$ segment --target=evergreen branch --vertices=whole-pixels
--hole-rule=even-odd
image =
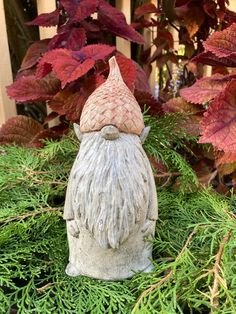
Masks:
[[[234,219],[236,219],[236,214],[232,213],[234,212],[229,211],[226,209],[224,209],[224,212],[229,216]]]
[[[180,175],[180,172],[166,172],[168,173],[164,173],[154,174],[154,177],[157,178],[167,177],[176,176]]]
[[[210,291],[210,303],[212,308],[211,311],[213,311],[217,309],[218,305],[219,286],[223,281],[223,280],[220,275],[221,265],[221,260],[225,245],[227,244],[230,238],[232,233],[232,229],[230,229],[228,233],[224,236],[220,244],[219,249],[217,253],[215,258],[215,262],[213,268],[208,272],[212,272],[214,275],[214,279],[212,287],[213,288],[209,287]]]
[[[49,212],[57,211],[61,211],[65,208],[63,207],[57,207],[55,208],[45,208],[40,211],[30,212],[22,214],[22,215],[11,217],[5,220],[0,221],[0,224],[4,224],[4,225],[9,223],[13,221],[19,220],[23,220],[30,217],[36,217],[34,216]]]
[[[222,237],[231,229],[233,235],[236,230],[236,195],[228,197],[218,195],[210,189],[189,189],[195,181],[193,172],[179,150],[186,149],[183,143],[191,141],[179,132],[180,128],[174,133],[171,120],[176,120],[177,116],[170,116],[163,119],[153,119],[151,132],[145,143],[147,151],[158,160],[163,160],[167,168],[162,171],[157,169],[157,176],[164,181],[177,179],[188,192],[184,193],[180,190],[158,188],[159,218],[154,239],[153,261],[156,271],[149,274],[142,273],[136,274],[132,279],[119,282],[106,282],[84,277],[71,278],[65,275],[64,270],[68,257],[65,223],[60,218],[65,195],[64,185],[51,185],[46,182],[60,181],[66,184],[67,176],[75,158],[78,148],[67,136],[59,142],[48,142],[46,146],[38,151],[19,147],[4,147],[5,152],[0,159],[0,279],[0,314],[15,310],[18,314],[33,313],[55,313],[62,314],[81,313],[102,314],[107,313],[126,314],[130,313],[141,294],[147,289],[153,287],[136,307],[138,313],[184,313],[188,308],[189,312],[209,313],[215,310],[211,307],[209,286],[214,289],[214,273],[208,271],[218,263],[218,293],[215,298],[218,302],[216,313],[236,313],[236,289],[234,289],[236,278],[235,271],[236,263],[234,258],[235,244],[232,237],[225,241]],[[192,242],[190,232],[197,229],[197,234]],[[38,184],[33,179],[41,180]],[[18,180],[25,177],[25,181]]]
[[[49,181],[42,179],[38,179],[32,176],[28,175],[28,178],[27,177],[19,178],[17,179],[20,181],[26,182],[24,181],[27,179],[29,179],[32,183],[33,182],[39,184],[51,184],[60,185],[64,185],[68,184],[66,182],[58,181],[55,180]]]
[[[131,314],[134,314],[138,308],[140,304],[147,295],[148,295],[154,290],[162,285],[173,275],[174,271],[172,268],[160,281],[154,284],[152,284],[149,288],[142,292],[142,293],[138,299],[132,310]],[[181,250],[177,256],[175,260],[175,262],[179,261],[179,260],[183,255],[187,248],[193,237],[196,233],[196,229],[194,229],[190,234],[187,239],[184,245]]]
[[[43,286],[39,288],[36,288],[36,291],[40,293],[42,293],[46,291],[46,290],[56,284],[51,282],[49,283],[48,283]]]

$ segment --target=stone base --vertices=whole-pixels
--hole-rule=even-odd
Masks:
[[[153,266],[151,263],[152,255],[152,245],[150,242],[144,241],[144,233],[140,230],[133,235],[126,241],[120,245],[119,249],[111,249],[113,248],[105,249],[100,247],[98,243],[90,234],[86,229],[80,231],[79,237],[77,239],[68,233],[68,239],[70,251],[69,263],[67,266],[65,271],[67,275],[74,277],[81,275],[103,280],[122,280],[133,277],[138,272],[148,272],[152,270]],[[150,233],[153,233],[155,226],[155,222],[154,222]]]
[[[81,273],[81,272],[69,262],[66,267],[65,272],[68,276],[75,277],[77,277],[81,275],[89,277],[91,277],[90,275]],[[147,273],[152,271],[154,267],[153,264],[150,263],[144,270],[140,271],[141,272]],[[135,272],[133,272],[133,274],[129,277],[118,279],[113,279],[101,278],[97,278],[93,277],[94,279],[107,280],[119,280],[132,278],[135,274]]]

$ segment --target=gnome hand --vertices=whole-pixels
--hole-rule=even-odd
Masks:
[[[141,229],[142,233],[143,233],[144,237],[154,236],[155,230],[156,220],[147,219],[144,223]]]
[[[68,231],[70,234],[72,236],[76,238],[80,237],[79,236],[80,231],[79,230],[78,225],[76,221],[77,220],[69,220],[68,222],[67,220],[67,225]]]

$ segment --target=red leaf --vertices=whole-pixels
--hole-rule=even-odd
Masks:
[[[61,81],[61,85],[63,89],[64,88],[66,84],[75,80],[81,77],[87,73],[90,69],[92,69],[95,63],[93,59],[87,59],[83,62],[79,62],[72,58],[61,58],[61,59],[54,63],[53,68],[54,71],[57,76]]]
[[[236,62],[236,22],[229,27],[223,31],[215,32],[204,42],[204,45],[205,49],[210,51],[218,57],[223,58],[229,58]]]
[[[110,46],[105,44],[95,44],[91,45],[88,45],[80,50],[80,51],[72,53],[74,54],[72,55],[83,60],[89,58],[93,59],[95,61],[99,60],[103,60],[114,52],[116,48],[114,46]]]
[[[44,145],[43,141],[46,139],[55,140],[61,139],[59,138],[64,134],[59,134],[59,132],[56,132],[51,128],[47,129],[45,129],[36,134],[35,136],[27,146],[30,147],[35,147],[40,148],[44,146]]]
[[[141,91],[135,90],[134,93],[134,95],[142,110],[145,108],[143,107],[149,108],[149,113],[154,115],[158,115],[163,114],[163,110],[161,104],[149,93]]]
[[[134,87],[136,90],[143,91],[149,93],[151,93],[151,89],[150,88],[148,79],[146,74],[142,67],[137,63],[133,61],[135,65],[135,78]]]
[[[209,15],[211,18],[215,19],[216,17],[216,12],[217,4],[212,0],[205,0],[203,4],[203,8],[205,13]]]
[[[215,178],[217,174],[217,171],[215,171],[211,164],[210,164],[205,160],[199,160],[197,163],[192,166],[198,178],[200,184],[204,186],[209,186],[211,183]]]
[[[137,43],[142,44],[144,43],[144,40],[142,36],[137,32],[131,26],[127,24],[124,14],[120,11],[109,4],[103,0],[99,0],[98,13],[98,18],[101,23],[107,28],[107,30],[116,35],[126,39]]]
[[[234,172],[236,168],[236,151],[229,152],[217,151],[215,154],[215,165],[220,176],[223,176],[228,175]]]
[[[27,102],[47,100],[51,99],[58,91],[60,86],[60,82],[56,79],[50,75],[42,79],[38,79],[33,75],[25,77],[21,77],[11,84],[11,85],[7,87],[7,92],[9,97],[14,99],[18,102]]]
[[[99,45],[89,45],[85,47],[78,51],[74,51],[66,49],[55,49],[44,54],[38,65],[36,73],[37,77],[42,77],[50,71],[49,64],[56,75],[61,81],[62,88],[64,88],[66,84],[71,82],[81,77],[86,74],[89,70],[93,68],[95,61],[102,59],[102,60],[113,52],[116,48],[106,45],[101,44]]]
[[[236,12],[231,11],[227,9],[226,10],[224,16],[224,21],[228,21],[227,22],[229,25],[233,23],[236,23]]]
[[[204,12],[201,7],[202,6],[196,5],[191,7],[190,7],[188,11],[185,13],[183,17],[185,26],[187,28],[190,38],[192,38],[198,31],[200,27],[204,22],[205,18]]]
[[[232,67],[236,67],[236,60],[233,60],[229,58],[220,58],[214,55],[212,52],[209,51],[201,53],[192,59],[193,62],[201,63],[206,64],[213,66],[223,66]]]
[[[225,76],[220,74],[216,74],[209,77],[205,77],[199,80],[194,84],[190,87],[184,88],[180,90],[180,95],[185,99],[190,102],[194,103],[199,104],[205,103],[217,96],[226,86],[232,79],[236,77],[236,75],[229,75]]]
[[[154,27],[158,25],[158,22],[154,20],[149,21],[144,19],[143,19],[138,22],[134,22],[129,25],[136,30],[139,29],[151,27],[151,26]]]
[[[217,67],[213,67],[212,70],[212,74],[217,74],[228,75],[229,73],[228,69],[226,68],[228,67],[222,66],[215,66]]]
[[[43,130],[43,126],[39,123],[31,118],[26,116],[19,115],[9,119],[4,123],[0,129],[0,144],[11,144],[16,143],[14,144],[25,146],[29,146],[30,142],[33,140],[37,133],[38,133]]]
[[[66,58],[70,59],[73,52],[67,49],[54,49],[54,50],[47,52],[46,52],[40,60],[37,66],[36,75],[36,77],[41,78],[45,76],[52,71],[52,64],[53,66],[56,62],[60,62],[61,58],[63,58],[63,62],[65,58]]]
[[[52,68],[56,75],[61,81],[62,88],[64,88],[66,84],[75,80],[87,73],[95,64],[94,60],[90,59],[87,59],[83,62],[77,59],[72,56],[73,51],[66,49],[55,49],[44,54],[38,65],[36,75],[41,78],[48,71],[45,71],[45,65],[47,69],[49,63],[52,67]]]
[[[72,90],[64,90],[57,93],[54,97],[49,103],[50,108],[54,111],[61,115],[65,115],[69,121],[78,122],[80,118],[81,112],[86,101],[90,94],[105,81],[104,77],[100,75],[92,75],[85,80],[83,85],[81,89],[77,92],[73,92]]]
[[[120,54],[117,54],[116,57],[117,62],[119,66],[122,77],[125,83],[133,93],[134,90],[135,79],[136,73],[135,66],[132,60],[131,60],[124,56]]]
[[[233,152],[222,152],[216,156],[216,166],[218,166],[222,164],[226,164],[236,162],[236,151],[231,151]]]
[[[226,152],[232,151],[236,151],[236,105],[235,107],[236,99],[236,80],[232,80],[227,86],[214,100],[205,114],[201,125],[202,135],[199,142],[202,143],[211,143],[220,150],[224,150]]]
[[[49,103],[50,108],[54,111],[58,113],[60,115],[66,115],[67,119],[74,122],[78,122],[80,117],[83,106],[86,100],[84,96],[80,91],[75,93],[71,91],[64,90],[59,92],[54,96],[54,97]]]
[[[54,36],[50,41],[48,45],[49,50],[57,48],[67,48],[73,50],[79,50],[85,45],[86,41],[86,33],[84,29],[85,28],[74,28],[69,30],[62,33],[60,33]]]
[[[81,1],[73,0],[61,0],[61,3],[69,15],[70,17],[70,22],[74,23],[76,22],[77,23],[82,21],[88,17],[93,13],[96,11],[98,4],[98,0],[79,0]]]
[[[195,136],[199,135],[200,131],[199,126],[200,128],[200,123],[202,118],[201,115],[197,115],[197,113],[199,113],[203,110],[198,106],[190,103],[186,101],[182,98],[180,97],[176,97],[178,98],[173,98],[168,101],[162,105],[164,112],[170,113],[174,113],[179,112],[184,114],[183,119],[181,126],[181,128],[185,129],[187,134],[192,135],[190,136]]]
[[[163,44],[166,49],[166,45],[169,48],[173,48],[174,46],[174,40],[172,35],[169,31],[165,30],[159,30],[157,33],[157,37],[153,40],[154,44],[158,47],[157,48]]]
[[[86,43],[86,33],[84,29],[85,28],[78,28],[76,29],[72,29],[67,40],[67,42],[66,46],[68,49],[75,50],[80,50]]]
[[[200,112],[203,110],[198,106],[188,102],[182,98],[181,97],[177,97],[171,99],[162,105],[164,112],[170,113],[179,112],[184,113],[195,114]]]
[[[58,113],[54,112],[50,112],[52,113],[48,114],[44,120],[44,124],[51,121],[56,118],[58,117]]]
[[[224,164],[217,166],[217,170],[220,177],[231,174],[236,170],[236,162],[231,162],[233,163],[225,164]]]
[[[87,99],[93,91],[97,88],[103,83],[105,82],[105,77],[102,75],[94,74],[87,78],[86,79],[84,82],[82,87],[83,91],[84,94]]]
[[[138,18],[139,18],[146,14],[155,13],[157,14],[160,13],[156,6],[155,5],[151,3],[146,3],[148,4],[144,4],[136,8],[135,12],[135,16]]]
[[[28,76],[35,75],[35,71],[36,71],[35,67],[31,67],[33,68],[30,68],[26,70],[19,70],[16,75],[15,80],[18,80],[19,78]]]
[[[32,67],[36,64],[43,53],[47,50],[47,46],[49,41],[48,39],[44,39],[44,40],[37,41],[32,44],[28,49],[25,55],[21,65],[20,71],[26,70]]]
[[[48,27],[54,26],[58,25],[59,21],[60,10],[58,9],[57,9],[54,11],[49,13],[45,13],[41,14],[35,18],[35,19],[31,21],[26,23],[28,25],[34,25]]]

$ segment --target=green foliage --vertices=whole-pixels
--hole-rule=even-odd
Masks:
[[[161,161],[165,163],[171,171],[177,171],[180,173],[179,180],[181,190],[191,189],[192,186],[197,185],[197,179],[196,175],[189,164],[186,161],[182,155],[177,150],[182,149],[188,150],[186,143],[190,143],[196,141],[196,138],[193,137],[186,134],[184,129],[181,126],[185,118],[183,114],[167,114],[163,116],[157,118],[152,116],[145,113],[144,118],[145,125],[151,126],[149,137],[148,135],[148,140],[144,143],[144,147],[148,154],[156,159]]]
[[[58,142],[50,142],[41,150],[12,147],[2,147],[0,162],[0,225],[0,313],[10,313],[10,309],[17,309],[19,314],[32,313],[91,313],[95,314],[111,313],[161,313],[165,314],[184,313],[236,313],[234,301],[236,297],[236,264],[235,260],[236,202],[235,196],[227,198],[218,195],[209,190],[199,190],[193,193],[175,192],[169,189],[161,189],[158,193],[160,215],[154,242],[154,271],[147,274],[135,274],[133,279],[120,282],[107,282],[84,277],[72,278],[65,275],[64,271],[68,258],[68,251],[65,226],[62,216],[66,184],[69,172],[78,149],[78,144],[72,134]],[[175,133],[175,141],[167,140],[165,135],[160,144],[160,139],[166,126],[166,135],[169,131],[166,121],[153,122],[153,127],[145,147],[149,152],[165,158],[164,149],[174,152],[175,145],[182,145],[180,133]],[[185,168],[178,168],[182,177],[186,177]],[[181,156],[181,163],[188,165]]]

